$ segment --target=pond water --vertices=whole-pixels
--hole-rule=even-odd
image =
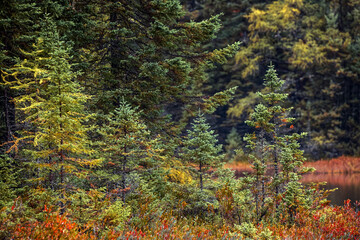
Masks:
[[[332,205],[338,205],[343,206],[345,200],[350,199],[354,204],[356,200],[360,202],[360,173],[344,174],[339,173],[337,174],[310,174],[303,176],[302,181],[303,183],[318,182],[327,182],[325,188],[330,189],[339,188],[335,192],[331,193],[328,198],[331,202]]]

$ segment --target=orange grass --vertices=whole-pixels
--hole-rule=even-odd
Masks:
[[[314,167],[316,170],[315,174],[316,173],[360,173],[360,158],[358,157],[354,157],[342,156],[337,158],[329,160],[321,160],[314,162],[306,162],[305,165],[307,167]]]
[[[313,167],[316,169],[316,173],[360,173],[360,157],[341,156],[337,158],[328,160],[321,160],[313,162],[305,162],[304,165],[306,167]],[[229,168],[234,170],[238,173],[247,172],[252,172],[253,170],[250,163],[243,162],[233,162],[225,164],[225,168]]]
[[[229,168],[233,170],[238,174],[240,174],[244,172],[251,172],[253,171],[252,166],[251,164],[244,162],[232,162],[225,164],[224,168]]]

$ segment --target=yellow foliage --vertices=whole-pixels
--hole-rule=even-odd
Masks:
[[[318,65],[333,64],[330,66],[340,67],[341,57],[340,55],[341,49],[346,49],[351,43],[351,37],[349,33],[343,33],[336,29],[330,28],[325,32],[320,30],[315,30],[308,32],[303,40],[301,39],[293,45],[291,52],[292,56],[288,59],[292,66],[302,69],[306,69],[310,65],[316,64]]]
[[[315,136],[317,137],[313,137],[313,141],[318,143],[319,145],[323,145],[332,143],[332,141],[328,139],[324,136]]]
[[[257,9],[255,9],[253,8],[250,14],[249,14],[244,17],[248,18],[249,24],[250,22],[248,29],[252,32],[257,32],[255,31],[264,32],[276,32],[278,29],[276,25],[272,24],[268,21],[269,14],[267,12]]]
[[[276,54],[275,50],[276,46],[275,42],[281,40],[285,48],[289,49],[292,47],[287,43],[292,41],[292,39],[288,39],[281,33],[295,30],[297,22],[301,12],[300,9],[303,5],[303,0],[279,0],[266,5],[265,10],[263,10],[252,8],[250,13],[245,16],[249,22],[248,30],[250,31],[250,41],[246,49],[242,48],[236,55],[235,58],[236,64],[240,64],[243,68],[241,74],[243,78],[256,74],[259,70],[259,63],[264,57]]]
[[[258,9],[252,8],[250,14],[246,16],[248,18],[249,22],[253,22],[263,19],[266,13],[267,12]]]
[[[299,9],[303,4],[303,0],[287,0],[285,1],[276,1],[272,3],[267,5],[267,10],[265,11],[253,8],[250,14],[246,15],[250,24],[249,25],[249,31],[254,32],[254,31],[267,32],[276,32],[282,29],[290,29],[294,28],[295,24],[296,17],[301,13]]]
[[[241,74],[243,78],[248,77],[246,76],[254,75],[259,71],[259,67],[258,62],[264,57],[260,56],[253,57],[255,58],[250,59],[249,63],[242,72],[242,74]]]
[[[298,9],[290,7],[289,5],[284,5],[282,9],[280,10],[281,16],[282,16],[284,21],[289,21],[295,18],[296,15],[300,14],[300,11]]]
[[[170,181],[179,183],[184,184],[190,183],[193,180],[190,173],[187,171],[183,169],[180,170],[180,169],[171,168],[169,171],[169,174],[167,175],[167,179]]]
[[[239,63],[244,66],[245,66],[245,68],[242,72],[242,77],[245,78],[248,76],[256,74],[259,70],[258,62],[261,61],[261,60],[263,57],[259,55],[254,57],[255,53],[254,54],[251,47],[246,47],[248,48],[242,48],[241,51],[237,52],[235,56],[235,60],[236,64],[240,64]],[[267,48],[270,49],[272,48]]]
[[[271,4],[268,5],[268,20],[271,25],[275,25],[278,26],[278,29],[293,29],[295,26],[296,17],[300,14],[300,10],[294,6],[289,3],[282,1],[276,1]]]
[[[245,65],[249,64],[249,55],[250,57],[253,53],[252,54],[251,48],[247,47],[246,48],[242,48],[241,50],[237,52],[235,56],[235,60],[236,64],[240,64],[238,63],[241,62],[241,64]]]
[[[293,66],[304,70],[305,69],[310,65],[314,63],[316,63],[320,65],[324,63],[326,61],[325,52],[323,52],[323,48],[319,46],[318,45],[314,40],[308,39],[305,43],[301,38],[299,41],[295,43],[292,49],[292,55],[289,59],[290,64]]]
[[[266,54],[271,53],[269,52],[275,53],[275,48],[273,44],[274,43],[268,42],[270,41],[266,38],[262,38],[256,37],[255,38],[251,38],[252,41],[254,41],[254,45],[253,43],[251,47],[253,48],[253,49],[261,51]]]
[[[253,110],[253,106],[256,102],[257,97],[256,93],[252,92],[250,92],[249,95],[244,98],[238,99],[237,103],[229,108],[227,112],[227,115],[233,117],[240,117],[246,110],[246,113],[248,113]]]
[[[303,0],[284,0],[285,3],[291,5],[293,5],[299,8],[303,6]]]

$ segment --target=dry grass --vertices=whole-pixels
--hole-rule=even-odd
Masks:
[[[230,162],[232,163],[227,163],[225,166],[225,168],[229,168],[235,170],[235,171],[237,174],[241,174],[243,172],[252,172],[253,170],[251,166],[251,164],[244,162]]]
[[[342,156],[337,158],[329,160],[321,160],[314,162],[307,162],[306,161],[305,166],[310,167],[314,167],[316,170],[315,174],[316,173],[360,173],[360,158],[358,157],[350,157]]]
[[[313,162],[305,162],[305,167],[314,167],[316,170],[315,174],[330,173],[334,174],[339,173],[348,173],[346,174],[355,173],[360,173],[360,157],[352,157],[342,156],[337,158],[328,160],[321,160]],[[225,167],[235,170],[239,175],[243,172],[252,172],[253,170],[250,163],[242,162],[232,162],[226,164]]]

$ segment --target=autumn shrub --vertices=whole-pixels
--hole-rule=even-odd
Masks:
[[[131,208],[124,205],[120,199],[112,199],[110,193],[109,195],[104,187],[99,189],[90,189],[89,191],[79,190],[72,195],[68,197],[68,202],[66,215],[81,226],[89,227],[93,229],[93,232],[98,233],[99,236],[112,229],[122,230],[130,214]]]
[[[54,192],[49,190],[46,190],[42,188],[38,188],[34,189],[30,189],[23,196],[14,198],[14,200],[10,202],[0,209],[0,239],[2,238],[6,239],[9,234],[13,232],[16,227],[23,226],[23,227],[27,224],[32,224],[36,222],[41,222],[45,220],[47,214],[44,210],[44,206],[53,206],[50,208],[54,211],[56,211],[58,207],[56,204],[56,200]]]
[[[216,172],[218,179],[216,182],[216,197],[219,203],[219,213],[224,222],[226,222],[231,225],[237,223],[235,224],[240,224],[244,222],[252,222],[254,218],[255,209],[255,205],[253,201],[253,196],[247,186],[247,178],[236,179],[235,172],[229,169],[218,169]]]
[[[71,221],[67,218],[57,213],[53,213],[48,215],[44,221],[29,222],[16,225],[13,230],[12,237],[19,239],[54,239],[59,240],[61,239],[66,240],[71,239],[75,240],[88,239],[96,239],[95,236],[90,232],[92,231],[86,232],[87,229],[81,228],[75,223]]]
[[[282,239],[360,239],[360,213],[355,211],[355,209],[350,205],[350,200],[346,200],[344,206],[335,206],[337,207],[327,206],[323,207],[315,211],[307,211],[303,209],[297,214],[294,224],[290,227],[281,224],[277,225],[275,224],[268,227],[276,236]]]
[[[158,240],[183,239],[187,240],[198,239],[239,239],[237,233],[232,236],[228,226],[224,225],[220,226],[209,223],[204,222],[203,219],[194,217],[195,218],[177,218],[168,214],[164,213],[159,219],[155,221],[153,228],[141,230],[137,229],[131,229],[128,231],[124,231],[120,239],[135,239]]]
[[[84,230],[90,231],[94,237],[98,238],[106,236],[111,231],[121,231],[130,214],[130,208],[123,205],[122,201],[111,199],[104,189],[92,189],[88,191],[79,190],[73,194],[65,195],[63,200],[52,191],[39,188],[31,190],[26,198],[19,197],[14,200],[12,204],[2,208],[0,212],[1,232],[0,237],[6,239],[12,236],[16,236],[20,238],[41,239],[45,236],[54,236],[54,239],[87,239],[87,237],[82,238],[81,233],[85,234]],[[65,201],[65,211],[60,214],[59,209],[59,200]],[[58,235],[51,233],[55,230],[59,232],[63,232],[66,235]]]

